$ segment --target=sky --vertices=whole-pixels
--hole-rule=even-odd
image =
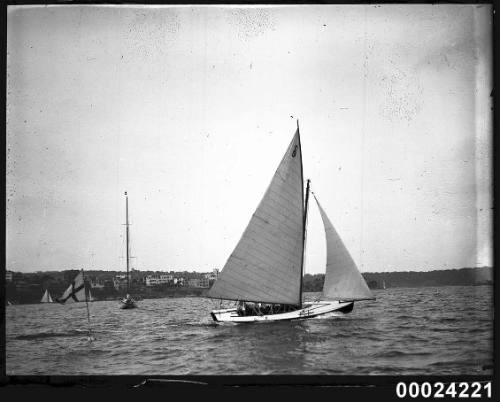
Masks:
[[[70,269],[125,269],[125,190],[129,195],[132,267],[142,270],[210,271],[224,266],[264,193],[294,133],[298,118],[300,126],[304,174],[361,272],[418,271],[492,265],[491,138],[492,134],[491,7],[487,5],[437,5],[195,6],[8,6],[7,50],[6,269],[23,272]],[[305,273],[324,273],[326,258],[324,231],[316,204],[309,204]]]

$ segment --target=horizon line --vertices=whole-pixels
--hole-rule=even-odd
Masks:
[[[419,273],[451,270],[472,269],[489,268],[493,268],[492,266],[484,265],[483,266],[465,267],[455,268],[433,269],[418,271],[413,270],[375,271],[371,272],[369,271],[359,272],[362,274],[378,274],[410,272],[415,272]],[[58,270],[30,271],[26,272],[20,271],[15,271],[6,269],[5,272],[28,274],[45,273],[54,272],[77,271],[83,269],[87,271],[115,272],[122,272],[121,268],[117,270],[113,269],[95,269],[75,268],[70,269]],[[184,270],[180,271],[176,270],[159,270],[149,269],[143,270],[137,269],[133,269],[130,271],[149,272],[164,272],[171,273],[169,272],[179,273],[183,272],[194,273],[202,273],[213,272],[213,268],[212,271],[192,271]],[[320,272],[318,273],[306,273],[303,275],[324,275],[324,272]],[[221,273],[222,269],[214,268],[220,271]]]

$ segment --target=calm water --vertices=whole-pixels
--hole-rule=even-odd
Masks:
[[[353,312],[342,317],[275,323],[214,325],[208,312],[218,304],[206,298],[169,298],[140,301],[136,310],[120,310],[117,301],[90,302],[91,323],[96,341],[88,342],[86,309],[84,303],[66,305],[52,304],[6,306],[6,365],[8,375],[43,375],[128,374],[144,375],[271,374],[319,374],[342,375],[382,374],[387,375],[414,374],[492,374],[493,326],[492,286],[400,288],[375,291],[377,300],[356,303]]]

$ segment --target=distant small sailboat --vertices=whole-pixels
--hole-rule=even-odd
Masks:
[[[77,275],[73,281],[66,290],[61,297],[59,297],[56,301],[63,304],[67,302],[69,303],[78,302],[85,302],[87,301],[84,284],[83,269]]]
[[[383,288],[385,291],[386,287],[385,280],[383,280]]]
[[[297,130],[269,186],[241,238],[209,292],[206,296],[216,299],[237,301],[237,307],[211,311],[212,319],[217,322],[244,322],[275,321],[301,319],[323,316],[336,312],[345,313],[351,312],[355,301],[375,299],[345,246],[315,196],[325,229],[327,256],[325,279],[321,300],[313,302],[303,302],[302,290],[308,202],[311,183],[308,179],[304,202],[304,190],[301,147],[299,129],[297,121]]]
[[[84,272],[82,268],[75,278],[60,298],[57,298],[56,301],[62,304],[68,303],[79,302],[85,302],[86,306],[88,323],[88,340],[92,341],[90,321],[90,315],[88,303],[88,299],[85,290],[85,283]]]
[[[126,278],[127,282],[127,293],[124,298],[120,300],[120,309],[131,309],[137,307],[136,302],[133,298],[130,297],[129,292],[129,258],[130,260],[129,251],[129,231],[128,208],[128,197],[127,192],[125,192],[126,200],[126,224],[125,222],[126,230],[126,262],[127,274]]]
[[[41,303],[53,303],[53,300],[47,288],[46,290],[43,296],[42,295]]]
[[[94,296],[91,295],[91,292],[89,288],[88,296],[88,300],[89,302],[93,302],[97,300],[96,299],[92,297]]]

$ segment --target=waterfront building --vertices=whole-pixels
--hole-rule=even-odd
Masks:
[[[173,275],[169,274],[162,274],[158,275],[146,275],[145,280],[146,286],[158,286],[164,284],[174,283],[174,279]]]
[[[209,281],[213,281],[217,280],[219,273],[219,271],[216,267],[212,272],[204,274],[204,278],[205,278]]]
[[[185,279],[182,277],[177,277],[179,278],[173,278],[175,279],[173,281],[174,285],[180,286],[184,286],[185,284]]]
[[[189,279],[188,281],[188,285],[189,287],[208,288],[209,286],[209,279],[207,278],[203,278],[197,279],[199,278],[195,278],[193,279]]]
[[[122,290],[127,288],[127,275],[125,274],[123,275],[116,275],[113,279],[113,285],[114,287],[117,291]],[[129,282],[130,280],[130,274],[129,276]]]
[[[89,279],[90,287],[93,289],[104,289],[104,280],[100,279],[97,277],[90,277]]]

